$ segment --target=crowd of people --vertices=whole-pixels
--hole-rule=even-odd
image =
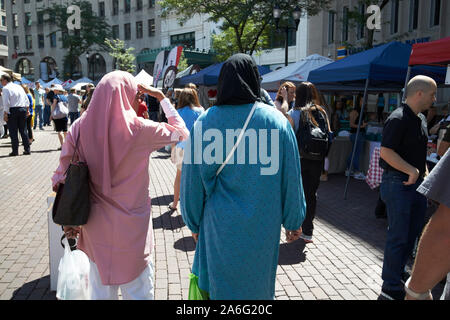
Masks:
[[[369,120],[365,115],[358,131],[358,126],[363,100],[360,95],[350,111],[346,100],[338,97],[330,109],[317,88],[310,82],[294,83],[286,82],[281,85],[273,101],[261,86],[261,79],[254,60],[246,54],[236,54],[225,62],[220,73],[216,104],[206,109],[200,105],[196,86],[192,83],[181,89],[163,91],[137,82],[132,75],[117,70],[104,76],[95,88],[89,85],[83,97],[72,89],[68,94],[59,84],[42,90],[38,82],[33,90],[15,85],[8,76],[2,76],[2,103],[13,149],[10,156],[18,155],[18,131],[21,135],[25,154],[30,154],[37,123],[42,130],[52,120],[61,144],[60,162],[52,178],[53,191],[63,182],[77,143],[78,159],[87,163],[90,173],[92,204],[88,223],[82,226],[63,226],[67,238],[78,238],[78,248],[86,253],[91,263],[90,284],[93,299],[117,299],[119,287],[124,299],[154,299],[153,235],[149,189],[149,159],[152,152],[171,145],[171,160],[176,168],[173,201],[168,206],[171,211],[179,210],[196,243],[196,252],[191,272],[198,278],[198,286],[211,299],[274,299],[281,227],[285,228],[286,242],[302,241],[306,244],[314,242],[313,232],[318,188],[328,169],[327,156],[333,141],[333,132],[339,131],[342,121],[349,120],[350,141],[358,140],[355,149],[354,167],[350,168],[349,158],[346,174],[361,180],[364,175],[359,167],[359,157],[364,141],[364,131]],[[387,212],[388,226],[382,275],[383,283],[379,299],[431,299],[430,291],[450,270],[449,244],[450,224],[449,152],[450,119],[422,116],[434,105],[437,86],[433,79],[418,75],[407,83],[405,102],[385,119],[383,112],[385,106],[384,95],[378,95],[376,113],[370,118],[384,123],[380,164],[384,170],[380,193]],[[277,172],[267,175],[260,174],[265,166],[259,161],[235,165],[234,154],[250,148],[244,136],[247,131],[255,132],[260,145],[263,140],[279,161]],[[197,160],[213,149],[207,143],[198,145],[198,141],[212,132],[226,138],[229,130],[238,132],[230,144],[214,145],[213,161]],[[426,162],[428,139],[431,131],[439,136],[438,153],[442,158],[429,175]],[[427,198],[439,202],[439,208],[424,230]],[[405,267],[418,239],[420,239],[412,275],[405,276]],[[448,129],[441,136],[440,129]]]
[[[12,82],[12,78],[8,75],[3,75],[1,78],[2,87],[0,90],[0,112],[2,115],[0,138],[6,138],[10,137],[12,146],[12,151],[8,156],[18,156],[19,140],[19,133],[24,147],[24,155],[30,155],[32,151],[30,147],[34,140],[33,130],[36,130],[38,125],[40,130],[45,130],[44,127],[52,127],[57,132],[60,143],[59,151],[64,143],[67,132],[68,125],[73,123],[87,108],[89,104],[95,88],[93,84],[88,84],[85,91],[70,89],[70,93],[65,90],[61,85],[53,84],[49,87],[43,89],[39,81],[35,82],[34,87],[31,87],[25,84],[20,85]],[[58,105],[61,101],[62,105]]]

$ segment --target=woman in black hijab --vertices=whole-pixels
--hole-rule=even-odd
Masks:
[[[259,74],[255,63],[250,56],[238,53],[224,63],[219,77],[217,105],[210,108],[198,118],[193,127],[185,153],[181,181],[181,210],[183,219],[197,241],[196,252],[192,269],[193,276],[198,278],[198,287],[208,294],[210,299],[249,299],[274,299],[279,247],[281,224],[286,228],[286,241],[291,242],[299,238],[301,232],[300,228],[305,215],[305,203],[300,171],[300,161],[295,136],[290,124],[282,114],[274,108],[259,102],[260,96]],[[225,161],[248,118],[247,133],[229,162]]]

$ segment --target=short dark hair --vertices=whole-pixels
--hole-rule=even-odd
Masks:
[[[70,91],[71,93],[75,93],[76,91],[75,87],[74,89],[73,87]]]
[[[1,79],[7,81],[7,82],[11,82],[12,80],[11,76],[7,75],[9,74],[5,74],[1,76]]]

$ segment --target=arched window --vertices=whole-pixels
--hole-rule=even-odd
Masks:
[[[25,58],[21,58],[17,63],[15,68],[15,72],[19,73],[24,76],[26,76],[29,80],[34,78],[34,69],[32,66],[32,65],[31,61]]]
[[[69,60],[71,61],[65,61],[64,70],[64,79],[66,80],[68,79],[77,80],[83,77],[82,70],[82,66],[80,60],[77,58],[73,59]]]
[[[41,61],[40,66],[40,78],[45,81],[49,81],[54,79],[58,77],[59,75],[58,68],[55,60],[51,57],[46,57]]]
[[[89,77],[94,81],[100,80],[106,73],[106,64],[105,60],[101,54],[97,53],[90,55],[89,62],[89,72],[87,76],[88,77]]]

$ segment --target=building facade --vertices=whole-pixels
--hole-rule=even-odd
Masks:
[[[8,37],[9,51],[8,67],[21,74],[30,80],[41,79],[48,82],[56,77],[61,80],[68,78],[63,63],[66,50],[62,48],[61,32],[54,32],[58,28],[53,24],[46,21],[37,11],[50,7],[53,3],[62,4],[69,4],[73,1],[61,0],[6,0],[6,12],[9,28]],[[143,51],[161,46],[161,27],[156,0],[91,0],[92,9],[95,14],[105,19],[112,29],[113,37],[123,40],[127,47],[133,47],[136,55]],[[88,77],[95,81],[100,79],[102,75],[114,69],[114,59],[106,52],[102,51],[94,46],[89,52],[80,56],[75,64],[75,71],[72,75],[73,79]]]
[[[6,8],[6,0],[0,0],[0,66],[2,66],[7,67],[8,55],[8,48],[7,29]]]

